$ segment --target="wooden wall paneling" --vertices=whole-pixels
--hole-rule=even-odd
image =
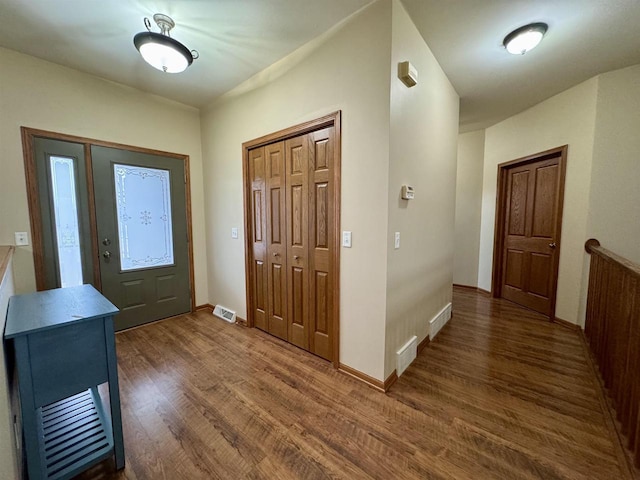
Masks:
[[[309,351],[309,238],[307,233],[309,220],[309,137],[305,134],[285,141],[286,163],[286,184],[287,192],[286,205],[287,235],[287,261],[288,269],[287,282],[288,312],[288,342]]]
[[[638,373],[640,369],[640,266],[633,263],[601,247],[598,241],[592,239],[586,243],[585,248],[591,255],[590,273],[587,302],[585,334],[598,365],[604,386],[608,389],[608,393],[620,424],[621,434],[627,436],[629,449],[635,460],[636,465],[640,465],[640,381]]]
[[[286,219],[286,187],[285,183],[286,175],[284,141],[264,146],[264,155],[266,166],[266,208],[267,272],[268,312],[267,316],[268,324],[268,332],[284,340],[288,340],[287,309],[287,296]]]
[[[620,302],[616,302],[616,315],[619,320],[615,338],[613,362],[612,395],[615,402],[618,418],[621,418],[622,411],[623,397],[628,395],[630,391],[627,368],[629,355],[629,345],[631,325],[631,320],[630,316],[633,305],[633,300],[631,296],[631,278],[625,274],[624,270],[620,269],[620,285],[621,289],[620,293],[626,301]]]
[[[636,393],[635,377],[640,370],[638,369],[637,356],[638,347],[634,346],[634,342],[638,342],[638,320],[640,316],[634,317],[638,300],[636,296],[638,292],[638,280],[629,275],[625,275],[625,297],[630,300],[622,305],[621,308],[627,324],[625,344],[626,352],[625,350],[622,378],[622,387],[618,392],[617,402],[618,406],[618,416],[625,434],[629,435],[630,415],[629,406],[634,401]]]
[[[634,448],[636,440],[636,427],[640,420],[638,417],[638,409],[640,406],[640,375],[638,375],[640,369],[640,280],[633,279],[634,286],[632,290],[633,305],[631,311],[631,325],[629,345],[629,360],[627,366],[630,384],[630,394],[624,397],[623,407],[623,412],[621,420],[627,434],[630,448]]]

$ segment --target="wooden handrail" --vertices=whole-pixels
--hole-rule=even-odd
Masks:
[[[599,241],[593,238],[586,241],[585,244],[586,253],[598,255],[607,261],[614,263],[627,270],[628,273],[640,279],[640,265],[633,262],[601,246]]]
[[[602,247],[596,239],[589,239],[585,245],[585,249],[591,256],[585,328],[585,333],[622,428],[622,433],[628,438],[628,445],[635,459],[636,465],[640,466],[640,272],[640,266]]]

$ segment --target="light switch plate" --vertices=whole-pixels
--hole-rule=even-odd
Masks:
[[[28,235],[27,232],[15,232],[15,245],[18,246],[25,246],[29,245]]]
[[[237,239],[238,237],[238,228],[234,227],[233,226],[231,233],[231,235],[233,239]]]
[[[343,231],[343,235],[342,246],[346,248],[351,248],[352,244],[352,232],[350,231]]]
[[[400,232],[395,232],[394,241],[394,247],[395,249],[399,249],[400,247]]]

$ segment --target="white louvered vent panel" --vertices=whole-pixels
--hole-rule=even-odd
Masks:
[[[401,349],[397,351],[397,363],[396,372],[399,377],[413,361],[417,355],[417,337],[413,336]]]
[[[441,310],[430,322],[430,340],[433,340],[438,333],[446,324],[450,320],[452,313],[452,306],[450,302],[446,307]]]
[[[236,314],[235,312],[220,305],[216,305],[213,312],[214,315],[230,323],[236,323]]]

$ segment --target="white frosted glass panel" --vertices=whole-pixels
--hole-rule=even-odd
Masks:
[[[74,160],[70,158],[50,156],[52,193],[54,210],[55,233],[59,271],[61,287],[83,285],[82,268],[77,203]]]
[[[116,198],[121,270],[130,270],[174,264],[170,194],[170,171],[142,167],[114,164]]]

